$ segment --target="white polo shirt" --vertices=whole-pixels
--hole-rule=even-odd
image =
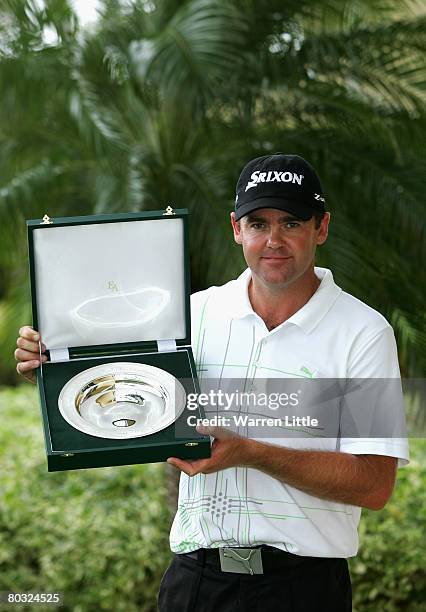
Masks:
[[[192,296],[191,307],[193,349],[200,381],[211,379],[239,379],[252,383],[263,378],[400,378],[393,330],[383,316],[336,286],[330,270],[315,267],[315,272],[321,283],[312,298],[290,318],[271,331],[253,310],[247,294],[251,274],[248,268],[239,278],[220,287],[213,287]],[[247,547],[266,544],[303,556],[348,557],[355,555],[358,548],[357,528],[361,512],[359,507],[320,499],[288,485],[256,469],[235,466],[209,475],[200,474],[191,478],[181,473],[178,508],[170,534],[171,549],[178,554],[198,549],[226,546]],[[408,464],[408,444],[405,438],[345,438],[275,438],[267,441],[289,447],[348,452],[355,454],[376,454],[397,457],[400,465]]]

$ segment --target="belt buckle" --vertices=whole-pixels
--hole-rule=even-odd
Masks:
[[[220,547],[219,552],[221,570],[224,572],[255,575],[256,574],[263,574],[263,568],[261,552],[261,548],[242,548]]]

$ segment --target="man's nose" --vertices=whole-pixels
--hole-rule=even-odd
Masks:
[[[276,227],[272,227],[270,228],[268,237],[267,242],[267,246],[271,248],[278,248],[282,246],[283,244],[283,234],[280,227],[278,226]]]

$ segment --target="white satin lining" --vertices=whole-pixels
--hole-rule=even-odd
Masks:
[[[59,227],[51,226],[34,230],[34,244],[37,311],[41,336],[47,349],[151,340],[181,339],[186,337],[184,249],[183,220],[171,219],[108,223]]]

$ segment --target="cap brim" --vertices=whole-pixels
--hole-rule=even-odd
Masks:
[[[292,214],[299,219],[306,221],[312,218],[314,213],[317,209],[302,202],[289,200],[284,200],[281,198],[266,197],[262,198],[259,198],[246,203],[236,208],[235,215],[235,220],[239,220],[244,216],[255,210],[265,208],[271,208],[281,210]]]

